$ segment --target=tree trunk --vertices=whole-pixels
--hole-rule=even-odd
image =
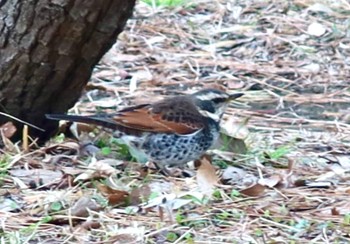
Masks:
[[[56,127],[56,122],[46,120],[44,116],[47,113],[62,113],[74,105],[80,95],[82,90],[89,79],[93,68],[101,58],[115,42],[118,35],[122,30],[127,20],[131,15],[136,0],[29,0],[25,1],[17,0],[0,0],[0,111],[16,117],[33,124],[46,130],[45,134],[35,129],[29,129],[32,136],[46,139]],[[0,115],[0,125],[10,119]]]

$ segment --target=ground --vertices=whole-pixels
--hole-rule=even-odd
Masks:
[[[169,6],[157,6],[158,1],[139,2],[132,18],[114,46],[105,56],[96,68],[86,91],[71,112],[83,114],[114,110],[132,104],[154,101],[166,96],[192,92],[204,87],[224,88],[231,92],[239,91],[245,94],[227,110],[223,127],[224,134],[216,149],[211,151],[213,168],[205,157],[198,169],[186,168],[187,177],[166,177],[152,170],[148,175],[135,160],[142,160],[136,152],[128,153],[121,143],[96,129],[84,126],[72,127],[73,134],[79,134],[79,141],[59,134],[44,146],[6,143],[1,156],[1,240],[5,243],[279,243],[350,243],[349,171],[350,167],[350,24],[349,20],[350,4],[345,0],[290,0],[204,1],[167,1]],[[89,135],[82,134],[82,130],[88,131]]]

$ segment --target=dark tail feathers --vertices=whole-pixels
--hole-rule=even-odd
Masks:
[[[64,120],[69,121],[82,123],[99,125],[108,128],[115,129],[119,126],[110,118],[101,116],[82,116],[76,115],[58,114],[47,114],[45,115],[47,119],[56,120]]]

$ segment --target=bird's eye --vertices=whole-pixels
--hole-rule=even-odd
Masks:
[[[211,100],[214,101],[212,102],[219,104],[219,103],[223,103],[226,102],[227,99],[222,97],[218,97]]]

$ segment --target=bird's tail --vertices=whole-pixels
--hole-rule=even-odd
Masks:
[[[107,116],[83,116],[77,115],[57,114],[47,114],[45,115],[47,119],[56,120],[64,120],[69,121],[82,123],[91,124],[102,126],[107,128],[116,129],[121,126],[112,121],[112,119]]]

